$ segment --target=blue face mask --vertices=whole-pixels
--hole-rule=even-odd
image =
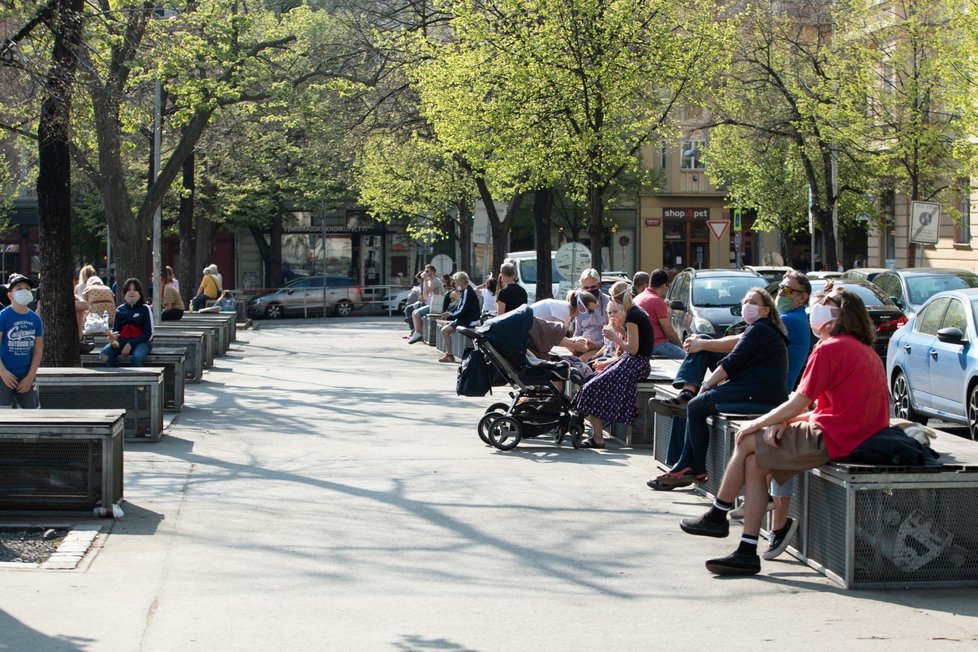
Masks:
[[[13,292],[11,300],[18,304],[25,307],[29,305],[34,299],[32,291],[30,289],[22,288]]]

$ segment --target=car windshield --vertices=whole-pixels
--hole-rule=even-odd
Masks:
[[[911,304],[918,305],[923,303],[932,296],[943,291],[957,289],[978,287],[978,276],[971,274],[935,274],[923,276],[916,275],[907,277],[908,300]]]
[[[882,308],[898,310],[897,306],[875,286],[841,282],[834,280],[834,287],[842,287],[847,290],[851,291],[861,298],[867,309],[878,308]],[[828,281],[821,279],[811,280],[812,292],[815,293],[823,291]]]
[[[520,281],[524,284],[528,285],[537,283],[537,261],[534,259],[522,259],[519,264],[519,271]],[[552,258],[551,283],[560,283],[566,280],[559,272],[556,265],[555,259]]]
[[[729,307],[738,305],[749,290],[753,288],[764,287],[766,281],[761,277],[745,276],[718,276],[693,279],[692,290],[692,304],[699,307]]]

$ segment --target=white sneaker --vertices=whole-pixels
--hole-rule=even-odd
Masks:
[[[422,340],[423,339],[423,335],[421,333],[415,332],[414,333],[410,338],[409,337],[408,344],[413,344]]]
[[[744,517],[744,510],[743,506],[741,506],[731,510],[728,514],[729,519],[734,520],[742,521]],[[767,507],[767,512],[773,511],[775,508],[775,503],[773,500],[769,500]]]

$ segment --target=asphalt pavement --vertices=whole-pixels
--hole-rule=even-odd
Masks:
[[[238,340],[200,384],[187,386],[186,406],[158,444],[126,444],[124,518],[108,522],[76,571],[0,569],[0,650],[569,650],[748,649],[965,650],[978,641],[978,590],[847,591],[786,554],[750,578],[717,578],[704,569],[704,560],[729,553],[737,544],[739,525],[727,540],[694,538],[679,531],[678,521],[706,509],[706,499],[686,491],[652,493],[644,483],[657,472],[648,449],[575,450],[532,439],[510,452],[494,451],[479,440],[474,428],[484,408],[499,397],[461,398],[454,395],[455,366],[438,363],[435,349],[401,339],[407,328],[395,317],[261,322],[256,330],[238,330]],[[91,523],[93,519],[49,517],[38,523]]]

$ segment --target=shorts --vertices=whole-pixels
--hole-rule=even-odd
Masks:
[[[772,447],[763,440],[763,430],[755,434],[755,459],[758,467],[769,470],[776,481],[783,484],[799,472],[820,466],[830,461],[824,442],[822,431],[816,424],[803,421],[788,424],[780,440],[780,446]]]

